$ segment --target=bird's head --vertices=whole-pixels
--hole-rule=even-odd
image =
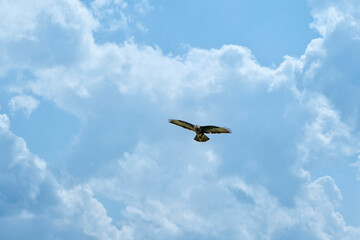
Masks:
[[[195,125],[195,129],[200,129],[201,128],[200,125]]]

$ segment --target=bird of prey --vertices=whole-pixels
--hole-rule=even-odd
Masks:
[[[213,134],[226,133],[231,133],[231,130],[227,128],[220,127],[214,126],[210,126],[212,125],[206,126],[194,125],[185,121],[179,120],[169,119],[170,124],[171,123],[187,129],[196,132],[196,136],[195,136],[194,140],[200,142],[205,142],[209,140],[209,138],[204,134],[207,133]]]

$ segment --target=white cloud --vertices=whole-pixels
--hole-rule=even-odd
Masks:
[[[359,237],[359,228],[347,226],[337,207],[341,204],[341,193],[333,177],[325,176],[312,181],[313,175],[309,165],[323,161],[327,163],[352,154],[359,148],[359,141],[354,132],[357,124],[350,124],[332,97],[318,85],[327,80],[319,78],[319,74],[327,73],[328,59],[332,57],[331,38],[340,26],[353,25],[352,15],[335,6],[314,10],[314,27],[323,37],[311,41],[301,58],[285,57],[283,63],[277,68],[262,67],[256,60],[249,49],[234,45],[225,45],[218,49],[191,49],[183,56],[167,56],[158,48],[127,41],[122,44],[107,43],[100,45],[94,41],[92,34],[100,22],[112,30],[128,26],[129,18],[122,12],[128,7],[125,1],[97,1],[91,5],[94,15],[78,1],[66,1],[45,3],[35,2],[33,6],[25,5],[30,9],[21,21],[18,12],[7,11],[4,18],[9,27],[2,26],[1,41],[24,38],[42,42],[36,31],[42,14],[47,15],[55,26],[68,30],[78,36],[71,49],[74,53],[71,64],[59,62],[37,66],[31,64],[24,67],[34,75],[23,80],[18,88],[53,101],[61,108],[69,111],[93,124],[100,133],[110,132],[110,143],[117,147],[113,136],[118,134],[130,139],[142,129],[151,139],[129,151],[127,146],[123,147],[127,152],[117,160],[97,159],[96,168],[103,168],[106,176],[89,179],[89,185],[64,187],[48,169],[46,162],[30,152],[24,140],[9,132],[10,122],[6,115],[0,115],[1,140],[11,140],[10,144],[2,146],[5,161],[1,161],[4,176],[1,180],[7,191],[0,196],[13,196],[20,201],[0,200],[8,215],[30,220],[44,215],[62,229],[74,225],[87,235],[99,239],[143,239],[150,236],[158,239],[179,238],[189,235],[196,237],[259,239],[272,239],[280,232],[299,229],[321,239],[355,239]],[[154,111],[162,116],[176,112],[199,120],[213,119],[229,121],[242,131],[233,134],[236,144],[232,145],[234,154],[231,159],[221,145],[194,145],[191,139],[180,146],[170,137],[162,141],[153,136],[161,135],[151,124],[157,124],[145,111]],[[296,186],[300,193],[295,192],[293,206],[284,206],[279,197],[272,192],[278,176],[265,176],[272,171],[288,180],[284,174],[291,165],[302,178]],[[104,108],[122,104],[124,110],[132,97],[140,100],[127,108],[138,110],[136,118],[147,117],[146,128],[125,120],[132,111],[122,112],[124,122],[115,117],[116,113],[102,115]],[[21,109],[30,114],[38,104],[31,97],[20,95],[9,101],[13,111]],[[256,184],[251,184],[244,170],[234,173],[235,177],[220,168],[240,166],[242,161],[247,161],[246,171],[257,169]],[[113,222],[111,212],[98,200],[98,196],[115,202],[118,217]],[[110,123],[130,125],[116,133]],[[16,9],[15,3],[1,2],[3,9]],[[120,22],[107,22],[106,14],[115,15]],[[81,158],[74,161],[90,166],[88,159]],[[283,154],[293,147],[297,153]],[[229,101],[240,105],[224,107]],[[282,171],[271,169],[272,165],[282,167]],[[239,137],[248,129],[250,133],[243,138]],[[248,146],[247,156],[242,150]],[[46,213],[46,207],[51,207],[50,213]],[[271,135],[271,139],[258,140]],[[2,58],[6,63],[9,55]],[[285,149],[286,143],[292,146]],[[54,200],[48,202],[41,198]]]
[[[135,10],[140,13],[143,14],[144,14],[152,10],[153,10],[153,6],[150,5],[149,0],[138,0],[135,5]]]
[[[102,7],[110,5],[119,6],[121,8],[125,8],[127,7],[127,3],[125,1],[121,0],[96,0],[91,3],[91,6],[96,9],[102,8]]]
[[[88,31],[94,29],[97,23],[84,6],[78,1],[60,0],[62,1],[34,1],[30,2],[22,0],[16,1],[9,1],[5,0],[0,2],[0,14],[2,17],[0,28],[0,40],[8,40],[12,39],[19,40],[25,38],[34,40],[38,37],[34,36],[34,32],[44,19],[41,19],[42,16],[47,16],[56,23],[65,28],[70,28]]]
[[[26,116],[30,116],[33,111],[39,106],[40,102],[31,96],[27,95],[18,95],[14,97],[9,101],[9,106],[11,110],[13,113],[17,111],[23,111]]]
[[[10,121],[7,115],[3,114],[0,114],[0,128],[4,130],[9,130],[10,125]]]
[[[343,217],[340,213],[336,211],[342,198],[340,191],[333,178],[326,176],[318,179],[306,186],[304,190],[304,197],[296,200],[298,208],[297,213],[300,223],[305,229],[308,228],[320,239],[351,239],[358,238],[360,233],[360,229],[349,226],[347,226]]]
[[[120,0],[113,1],[111,0],[94,0],[91,4],[92,11],[97,18],[102,23],[102,27],[110,31],[115,31],[119,29],[125,30],[129,28],[129,22],[131,21],[130,17],[126,15],[124,11],[127,7],[127,2]]]
[[[95,179],[91,180],[90,185],[95,193],[115,201],[120,205],[125,205],[122,211],[124,221],[133,225],[135,238],[139,239],[149,235],[153,236],[157,235],[159,239],[173,236],[180,236],[186,232],[192,232],[195,234],[205,234],[211,230],[211,223],[187,205],[191,205],[191,199],[195,191],[203,191],[206,183],[202,178],[205,176],[213,176],[217,165],[215,156],[212,152],[197,153],[197,161],[184,160],[180,155],[171,161],[155,148],[144,144],[140,144],[136,148],[133,153],[125,153],[123,158],[116,163],[109,166],[112,170],[113,174],[104,178]],[[190,163],[192,166],[192,171],[187,171]],[[178,176],[176,182],[172,177]]]
[[[230,45],[217,49],[207,50],[193,49],[182,58],[162,55],[161,50],[147,46],[140,46],[132,42],[126,42],[121,46],[114,44],[97,45],[92,41],[87,41],[82,48],[88,51],[80,53],[83,57],[75,67],[67,67],[43,68],[35,72],[37,80],[28,84],[27,88],[37,94],[54,100],[59,106],[68,110],[74,107],[74,100],[66,104],[69,94],[82,98],[90,96],[97,91],[101,85],[113,85],[119,89],[120,94],[129,96],[141,94],[155,101],[166,98],[170,101],[190,96],[205,97],[210,94],[222,92],[227,85],[240,83],[245,84],[250,88],[255,88],[260,84],[270,85],[269,90],[288,80],[281,67],[277,71],[259,66],[249,50],[240,46]]]
[[[25,69],[35,69],[56,62],[65,62],[64,57],[75,54],[75,50],[69,48],[78,49],[78,41],[85,41],[89,38],[92,38],[92,31],[98,27],[98,22],[80,1],[65,0],[55,1],[40,1],[36,0],[31,2],[22,0],[14,1],[5,0],[0,2],[0,14],[1,18],[0,29],[0,76],[6,76],[7,71],[15,69],[21,71]],[[61,37],[67,37],[67,41],[62,41],[57,31],[62,33]],[[49,30],[52,33],[48,34]]]
[[[318,31],[322,36],[326,37],[330,34],[341,24],[347,24],[358,29],[359,31],[359,24],[358,24],[360,9],[358,4],[356,0],[344,0],[340,1],[330,0],[322,0],[318,1],[312,0],[308,0],[312,10],[312,14],[314,21],[310,26]]]
[[[53,176],[47,172],[45,162],[41,159],[31,153],[28,149],[25,142],[22,138],[16,137],[9,129],[10,122],[8,118],[5,114],[2,114],[0,120],[0,138],[3,143],[1,147],[2,157],[1,166],[1,172],[5,177],[1,179],[2,193],[6,197],[1,200],[1,204],[6,208],[5,215],[11,215],[24,208],[27,206],[30,208],[28,212],[37,211],[41,211],[45,210],[41,206],[44,195],[50,199],[54,196],[54,192],[46,187],[47,184],[53,185],[54,181]],[[13,199],[7,199],[8,196],[12,196]],[[51,201],[49,201],[48,205],[52,205]],[[16,182],[15,179],[22,179]],[[39,190],[43,188],[43,192]]]
[[[326,176],[304,185],[295,197],[295,203],[293,207],[285,207],[280,204],[277,199],[262,186],[250,184],[238,177],[222,177],[217,174],[218,165],[214,164],[214,169],[210,171],[205,168],[204,160],[209,164],[213,163],[212,157],[207,154],[193,158],[189,164],[184,156],[177,156],[185,162],[179,164],[178,159],[171,157],[173,164],[177,164],[174,168],[161,168],[168,159],[166,153],[156,153],[152,152],[153,147],[142,144],[131,153],[125,153],[125,160],[121,160],[117,165],[111,165],[111,169],[115,170],[113,175],[93,180],[89,186],[100,196],[114,200],[122,209],[122,221],[134,224],[134,239],[141,239],[149,234],[157,239],[186,236],[185,232],[190,233],[199,238],[224,237],[231,239],[235,236],[245,239],[272,239],[280,233],[299,229],[302,233],[314,235],[320,239],[349,239],[360,236],[360,229],[347,225],[342,215],[337,211],[341,204],[342,197],[340,191],[333,178]],[[175,179],[170,180],[167,175],[177,176]],[[188,164],[195,166],[188,171]],[[167,169],[167,173],[161,172]],[[194,153],[195,149],[190,150]]]
[[[129,7],[128,1],[120,0],[96,0],[90,3],[91,10],[94,15],[99,21],[101,25],[101,29],[96,29],[107,32],[113,32],[121,30],[123,32],[127,35],[131,36],[134,31],[139,30],[142,32],[147,32],[146,27],[139,19],[139,15],[143,15],[152,10],[153,8],[148,1],[137,1],[134,3],[134,7]]]
[[[12,133],[9,129],[10,122],[6,114],[0,114],[0,142],[4,143],[0,146],[1,154],[1,172],[0,184],[1,188],[0,195],[1,217],[0,218],[3,224],[18,224],[11,219],[37,219],[46,218],[48,221],[49,229],[45,231],[52,231],[56,226],[60,229],[66,229],[67,226],[76,226],[82,230],[87,236],[93,236],[97,239],[131,239],[132,231],[130,227],[124,226],[120,229],[112,225],[112,220],[107,215],[106,211],[100,202],[95,199],[90,189],[85,186],[78,186],[71,189],[64,188],[49,170],[46,165],[46,162],[30,152],[26,145],[25,141]],[[32,228],[37,229],[35,220]],[[45,240],[49,232],[43,234]]]
[[[131,227],[123,226],[121,230],[112,225],[112,219],[107,216],[106,210],[101,203],[94,198],[92,191],[87,187],[77,186],[69,190],[61,189],[58,190],[59,197],[64,205],[60,210],[65,217],[64,219],[59,219],[58,223],[72,224],[77,223],[82,227],[85,234],[96,237],[98,239],[104,240],[113,239],[131,239],[132,233]]]
[[[2,19],[0,27],[1,31],[0,32],[0,39],[8,39],[13,38],[18,39],[22,37],[27,37],[32,38],[30,33],[36,28],[36,24],[35,20],[37,13],[37,11],[43,7],[41,2],[35,2],[31,3],[24,0],[22,5],[23,7],[28,9],[28,11],[18,11],[18,7],[20,6],[19,2],[9,1],[1,1],[0,6]]]
[[[332,148],[337,147],[336,140],[338,139],[343,140],[347,142],[339,152],[349,153],[351,149],[346,149],[346,147],[351,145],[346,141],[349,141],[351,137],[351,128],[347,125],[341,121],[339,114],[330,106],[328,100],[323,96],[315,96],[309,100],[308,105],[311,109],[316,115],[314,121],[310,124],[306,126],[306,133],[305,140],[306,144],[316,146],[320,145],[325,148]]]
[[[310,26],[311,27],[316,29],[321,35],[325,37],[330,33],[336,28],[337,24],[341,23],[344,19],[345,18],[340,11],[339,11],[334,7],[330,7],[326,9],[322,9],[321,12],[317,12],[313,13],[315,20]]]

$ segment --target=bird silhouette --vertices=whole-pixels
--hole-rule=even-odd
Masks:
[[[172,119],[169,119],[169,122],[173,124],[177,125],[186,129],[196,132],[196,136],[195,136],[194,140],[200,142],[205,142],[209,140],[209,139],[205,134],[205,133],[210,134],[230,133],[231,133],[231,130],[227,128],[209,125],[207,126],[194,125],[185,121]]]

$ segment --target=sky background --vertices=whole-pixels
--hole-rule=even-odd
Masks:
[[[94,0],[55,0],[0,0],[0,239],[134,239],[234,239],[303,240],[360,239],[360,36],[360,3],[356,0],[273,0],[210,1]],[[232,129],[232,135],[209,135],[210,141],[203,143],[194,142],[194,133],[168,123],[169,118],[185,120],[195,124],[224,126]]]

